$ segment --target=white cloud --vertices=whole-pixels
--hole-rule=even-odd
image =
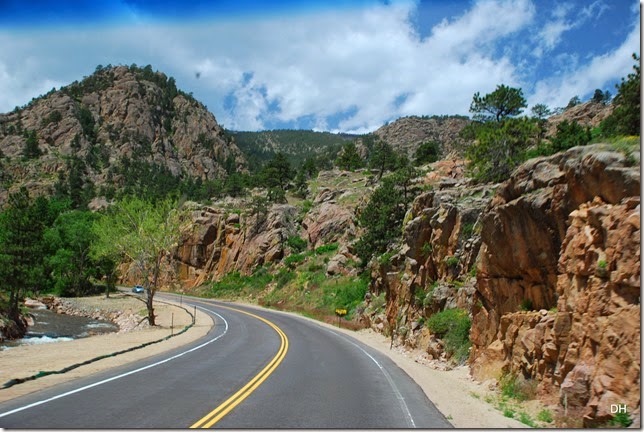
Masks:
[[[632,72],[633,61],[631,55],[640,51],[640,25],[635,25],[623,43],[615,50],[595,57],[590,61],[580,65],[559,76],[553,76],[537,83],[534,93],[529,99],[530,105],[541,103],[554,107],[565,106],[572,96],[582,96],[597,88],[602,88],[609,83]]]
[[[552,19],[546,22],[532,40],[535,45],[533,55],[538,58],[552,51],[561,41],[565,32],[578,28],[585,24],[589,20],[599,18],[609,7],[605,4],[603,0],[597,0],[587,6],[582,8],[575,7],[574,3],[561,3],[556,6],[551,13]]]
[[[263,129],[268,125],[305,120],[318,129],[337,128],[344,131],[364,132],[374,130],[386,121],[403,115],[422,114],[467,114],[473,93],[488,93],[501,83],[514,86],[524,84],[527,55],[521,59],[514,49],[527,28],[535,34],[536,9],[531,0],[476,0],[460,17],[441,22],[424,38],[420,37],[413,24],[414,3],[406,2],[312,13],[242,17],[227,21],[205,20],[184,24],[154,23],[138,19],[118,27],[43,30],[35,32],[11,32],[0,29],[0,95],[0,112],[7,111],[56,85],[66,84],[92,72],[97,64],[150,64],[176,78],[178,86],[203,101],[225,127],[241,130]],[[574,22],[569,16],[572,9],[565,3],[553,10],[542,50],[552,49]],[[534,96],[551,101],[550,91],[581,87],[583,82],[565,73],[540,83]],[[602,14],[601,1],[588,5],[588,14]],[[524,44],[536,43],[527,37]]]

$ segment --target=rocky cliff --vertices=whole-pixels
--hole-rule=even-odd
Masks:
[[[551,157],[532,160],[521,166],[499,190],[483,217],[482,243],[478,266],[471,338],[473,345],[471,357],[473,375],[480,377],[502,370],[538,380],[543,394],[559,393],[561,405],[581,410],[587,427],[608,420],[610,403],[626,403],[633,409],[639,406],[639,383],[640,251],[640,175],[639,164],[604,145],[575,148]]]
[[[546,401],[558,405],[569,414],[582,418],[586,426],[599,425],[611,418],[610,404],[627,404],[631,413],[639,411],[640,347],[640,185],[639,152],[625,156],[604,143],[527,161],[502,185],[476,186],[451,167],[449,176],[435,170],[426,177],[434,182],[434,190],[417,196],[406,218],[402,240],[385,260],[373,261],[370,293],[361,319],[373,328],[390,335],[395,330],[398,342],[425,350],[430,358],[447,358],[443,341],[423,324],[436,313],[453,308],[468,310],[472,320],[470,362],[472,375],[479,379],[498,378],[504,373],[535,381],[539,395]],[[384,306],[379,309],[369,305],[384,293]]]
[[[55,182],[68,182],[73,172],[83,184],[93,185],[99,194],[101,187],[121,187],[129,176],[154,173],[162,173],[170,177],[207,180],[224,177],[230,172],[244,169],[245,159],[237,147],[227,138],[211,113],[191,96],[177,89],[174,80],[149,68],[118,66],[97,69],[95,73],[81,81],[51,92],[8,114],[0,115],[0,159],[1,167],[0,204],[8,194],[23,185],[37,194],[52,193]],[[135,166],[146,170],[133,170]]]

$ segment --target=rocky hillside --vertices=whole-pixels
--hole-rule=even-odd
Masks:
[[[566,120],[570,122],[576,122],[585,127],[595,128],[612,113],[615,105],[593,102],[592,100],[585,103],[579,104],[572,107],[559,114],[552,116],[548,118],[547,130],[546,135],[551,136],[556,134],[558,124]]]
[[[309,158],[318,161],[318,165],[322,166],[327,165],[334,160],[343,144],[357,138],[357,135],[343,134],[335,134],[328,132],[320,132],[309,130],[269,130],[271,131],[244,132],[228,131],[229,135],[234,139],[237,146],[243,151],[252,170],[260,166],[279,152],[283,153],[294,166],[300,166]]]
[[[459,152],[463,150],[466,143],[459,135],[460,131],[470,122],[469,118],[461,116],[436,116],[428,117],[410,116],[401,118],[376,130],[373,134],[388,143],[399,152],[405,153],[411,158],[420,144],[429,141],[435,141],[440,144],[444,156],[453,151]]]
[[[632,417],[639,412],[640,346],[640,173],[639,152],[635,149],[626,155],[605,144],[597,144],[526,162],[503,184],[478,186],[458,175],[441,180],[433,191],[418,195],[407,216],[401,244],[390,252],[391,259],[371,262],[370,297],[385,296],[382,309],[371,307],[368,299],[361,319],[377,331],[395,335],[399,343],[425,350],[430,359],[455,357],[459,354],[448,349],[450,341],[429,328],[433,317],[451,309],[460,310],[471,317],[470,352],[464,352],[473,376],[482,380],[510,376],[535,387],[537,395],[562,413],[582,420],[586,427],[603,424],[611,418],[610,404],[627,404]]]
[[[239,149],[229,141],[211,113],[191,96],[177,89],[173,78],[168,78],[160,72],[153,72],[150,66],[144,68],[117,66],[97,69],[95,73],[81,81],[51,92],[8,114],[0,115],[0,205],[6,198],[7,194],[23,185],[36,194],[52,194],[56,182],[59,187],[80,187],[93,190],[93,195],[108,195],[118,189],[145,177],[157,182],[191,179],[209,180],[226,177],[227,173],[245,169],[246,161]]]

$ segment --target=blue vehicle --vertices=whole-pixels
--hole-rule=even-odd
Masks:
[[[142,293],[144,292],[144,288],[140,285],[136,285],[132,290],[133,293]]]

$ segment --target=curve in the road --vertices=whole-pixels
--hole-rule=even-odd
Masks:
[[[185,355],[200,349],[218,340],[228,332],[228,322],[220,315],[213,311],[207,311],[216,315],[221,319],[225,326],[224,331],[215,337],[199,345],[170,357],[166,358],[162,360],[121,374],[63,393],[23,406],[4,412],[0,413],[0,418],[4,417],[41,405],[93,388],[143,371],[163,364],[181,357]],[[196,306],[205,311],[206,309]]]
[[[278,326],[266,319],[254,314],[242,310],[219,305],[219,307],[228,309],[248,315],[265,323],[275,330],[279,335],[281,342],[278,352],[265,368],[263,369],[243,387],[223,403],[194,424],[189,428],[210,428],[238,405],[245,399],[268,378],[279,365],[285,357],[288,350],[288,339],[284,333]]]

